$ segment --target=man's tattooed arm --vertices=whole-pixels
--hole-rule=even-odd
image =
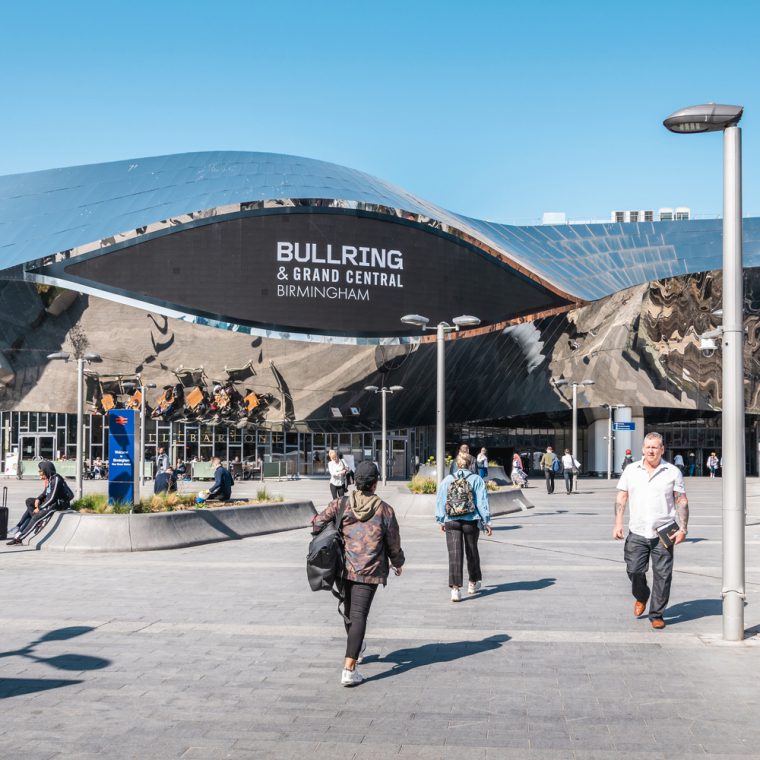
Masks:
[[[616,496],[615,509],[615,516],[616,520],[620,520],[622,522],[623,515],[625,511],[627,503],[628,497],[627,492],[623,491],[618,491]]]
[[[623,539],[624,535],[623,520],[625,510],[628,498],[628,493],[624,491],[618,491],[616,496],[615,507],[615,517],[613,531],[613,538],[618,540]]]
[[[677,519],[680,527],[685,531],[687,530],[689,515],[688,499],[685,493],[677,493],[675,500]]]

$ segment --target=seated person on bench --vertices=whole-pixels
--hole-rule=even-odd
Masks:
[[[72,496],[71,491],[63,477],[57,474],[54,465],[48,461],[40,461],[39,466],[39,473],[44,485],[43,492],[36,498],[26,498],[26,511],[17,525],[10,531],[8,545],[20,544],[25,536],[30,533],[37,522],[53,511],[69,509]]]
[[[223,467],[220,457],[213,457],[212,462],[215,467],[214,474],[214,484],[209,490],[205,500],[221,500],[228,501],[231,497],[231,490],[233,483],[233,479],[229,471]]]
[[[155,478],[154,485],[154,494],[177,492],[177,479],[173,468],[169,465],[165,470],[158,473]]]

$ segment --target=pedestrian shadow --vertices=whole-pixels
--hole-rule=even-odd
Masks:
[[[709,539],[701,537],[689,538],[688,537],[684,539],[684,542],[693,543],[697,543],[702,542],[710,540]]]
[[[665,616],[668,625],[676,624],[711,616],[717,616],[722,614],[722,603],[721,599],[698,599],[679,603],[668,608]]]
[[[521,581],[498,584],[484,587],[477,594],[471,595],[464,595],[461,601],[473,601],[483,597],[500,593],[516,591],[530,591],[541,590],[550,587],[556,583],[556,578],[544,578],[531,581]]]
[[[439,663],[446,663],[499,648],[512,638],[506,634],[497,634],[478,641],[466,641],[430,643],[415,647],[400,649],[390,652],[382,657],[371,655],[364,658],[363,663],[393,663],[391,669],[366,678],[367,682],[380,680],[402,674],[416,668]]]
[[[46,665],[59,670],[79,672],[100,669],[110,665],[111,661],[98,657],[81,654],[64,654],[47,657],[38,655],[36,651],[39,646],[49,642],[69,640],[93,631],[91,626],[74,626],[49,631],[20,649],[0,652],[0,658],[20,657],[35,663]],[[77,684],[83,682],[80,680],[64,679],[0,678],[0,699]]]
[[[499,531],[504,531],[521,529],[524,526],[518,525],[502,525],[498,526],[492,525],[492,529],[494,532]]]

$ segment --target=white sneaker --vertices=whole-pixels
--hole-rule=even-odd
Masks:
[[[475,594],[480,591],[481,587],[481,580],[476,582],[468,582],[468,594],[471,595]]]
[[[362,643],[362,646],[359,654],[357,660],[356,659],[357,664],[361,664],[363,662],[364,656],[366,649],[366,641]]]
[[[451,602],[461,602],[461,589],[458,587],[453,587],[451,590]]]
[[[351,687],[362,683],[364,680],[363,676],[356,670],[352,671],[344,668],[342,672],[341,683],[342,686]]]

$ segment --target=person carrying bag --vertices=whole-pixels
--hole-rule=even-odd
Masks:
[[[405,557],[401,546],[399,526],[393,508],[375,494],[379,477],[377,467],[371,461],[362,461],[355,469],[356,490],[331,502],[326,509],[312,519],[313,533],[318,535],[328,529],[335,532],[336,538],[330,539],[333,556],[336,552],[336,540],[341,543],[343,554],[343,569],[334,569],[335,585],[340,587],[336,596],[343,596],[344,606],[343,616],[347,639],[341,682],[343,686],[351,687],[362,683],[365,678],[355,669],[363,651],[367,619],[373,599],[379,585],[386,585],[390,569],[397,576],[401,575]],[[310,569],[311,550],[307,564],[310,580],[317,574]],[[320,581],[317,588],[325,588]]]

